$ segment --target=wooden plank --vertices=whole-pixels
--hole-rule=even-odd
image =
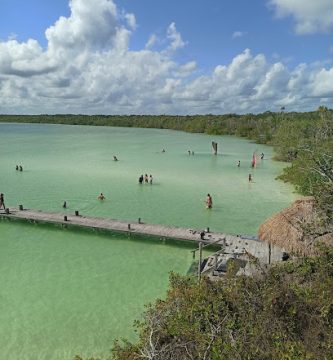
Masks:
[[[211,232],[205,234],[205,238],[201,239],[200,234],[202,230],[197,230],[153,224],[140,223],[136,222],[124,221],[108,218],[100,218],[94,217],[69,215],[68,213],[54,213],[37,210],[26,209],[22,210],[16,209],[10,209],[10,214],[0,213],[0,217],[4,218],[56,224],[67,226],[71,226],[121,232],[128,234],[144,235],[177,240],[184,240],[198,243],[202,242],[206,244],[211,244],[222,245],[226,243],[230,245],[238,243],[240,247],[247,241],[237,236],[220,233]],[[64,220],[64,216],[67,216],[67,221]],[[130,223],[130,229],[127,228]],[[251,242],[252,240],[247,240]]]

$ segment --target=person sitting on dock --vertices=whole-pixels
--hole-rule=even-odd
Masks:
[[[103,193],[100,193],[100,195],[98,197],[99,200],[104,200],[105,199],[105,195],[104,197]]]
[[[4,211],[5,210],[4,195],[2,192],[0,195],[0,210],[3,206]]]
[[[207,194],[206,201],[205,200],[206,204],[206,208],[209,209],[213,208],[212,207],[213,201],[212,203],[212,198],[210,194]]]

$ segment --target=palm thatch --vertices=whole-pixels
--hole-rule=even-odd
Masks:
[[[288,252],[298,255],[308,256],[317,255],[318,253],[317,243],[322,242],[333,245],[333,234],[320,231],[320,221],[315,210],[315,200],[311,196],[296,200],[290,207],[283,210],[270,218],[260,226],[258,235],[259,239],[284,249]]]

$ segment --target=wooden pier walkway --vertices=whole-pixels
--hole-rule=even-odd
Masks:
[[[154,224],[150,224],[139,222],[122,221],[108,218],[101,218],[78,215],[70,215],[67,213],[54,213],[37,210],[25,209],[23,210],[11,208],[8,214],[1,211],[0,217],[4,218],[25,220],[30,222],[58,224],[65,226],[78,226],[78,227],[112,231],[130,234],[146,235],[160,238],[191,241],[197,243],[201,242],[206,244],[215,243],[221,245],[245,240],[239,237],[222,233],[212,232],[206,232],[202,239],[201,234],[202,230],[198,230],[176,227],[172,227]]]
[[[180,240],[193,242],[198,244],[200,250],[204,244],[220,246],[229,254],[250,253],[264,263],[270,264],[271,262],[280,261],[282,257],[282,249],[272,246],[253,237],[240,235],[239,236],[216,232],[177,227],[166,226],[155,224],[147,224],[140,221],[122,221],[109,218],[103,218],[83,216],[77,212],[73,216],[67,213],[54,213],[37,210],[25,209],[21,208],[14,208],[8,209],[4,212],[0,212],[0,218],[15,219],[30,222],[56,224],[66,227],[76,227],[116,232],[123,233],[127,235],[135,234],[139,235],[156,237],[160,239]]]

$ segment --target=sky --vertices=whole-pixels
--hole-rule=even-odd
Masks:
[[[182,115],[193,114],[258,113],[268,111],[279,111],[283,107],[288,111],[312,111],[322,105],[333,109],[333,0],[71,0],[0,0],[0,114],[177,114]]]

